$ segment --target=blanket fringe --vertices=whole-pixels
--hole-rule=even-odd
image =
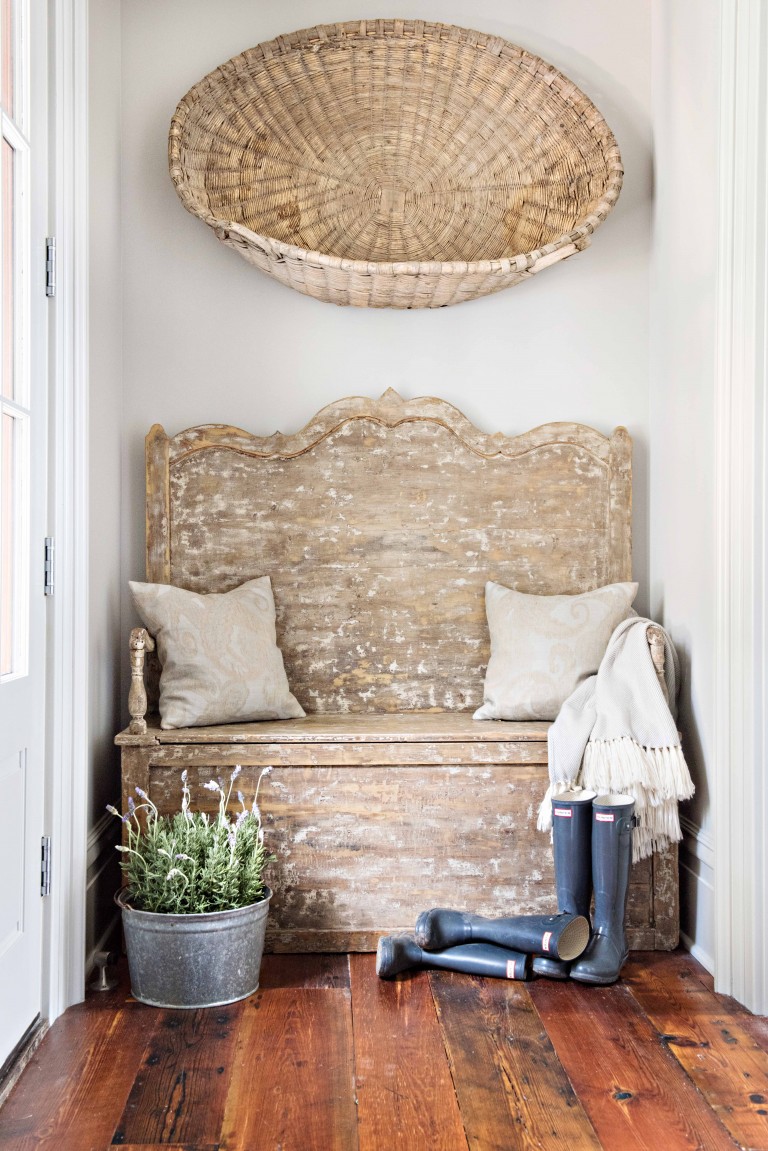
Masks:
[[[638,861],[682,839],[677,802],[692,798],[694,787],[681,747],[645,748],[626,736],[615,740],[597,740],[588,742],[578,780],[555,780],[548,787],[538,812],[537,827],[542,832],[552,831],[552,800],[567,790],[590,789],[600,794],[613,793],[632,795],[639,824],[633,832],[633,862]]]
[[[646,749],[627,736],[613,740],[595,740],[587,743],[580,778],[581,785],[603,794],[609,792],[632,795],[639,823],[633,835],[633,861],[640,860],[682,838],[678,812],[678,801],[690,799],[694,793],[694,786],[680,746]]]

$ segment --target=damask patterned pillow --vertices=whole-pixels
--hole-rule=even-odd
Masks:
[[[159,711],[162,729],[302,717],[305,713],[290,691],[281,653],[276,642],[274,600],[269,577],[265,576],[247,582],[226,593],[200,594],[164,584],[129,582],[133,598],[145,626],[156,639],[161,667]]]
[[[615,626],[632,614],[632,603],[638,591],[638,583],[617,583],[577,595],[536,596],[519,592],[489,581],[486,585],[486,610],[490,633],[491,653],[484,684],[484,702],[474,715],[475,719],[529,720],[554,720],[566,699],[584,679],[596,673]]]

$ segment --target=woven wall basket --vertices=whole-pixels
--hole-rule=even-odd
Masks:
[[[305,294],[338,304],[407,308],[446,306],[509,287],[584,248],[619,196],[623,172],[618,147],[604,119],[583,93],[551,65],[502,39],[455,27],[415,20],[367,20],[311,28],[251,48],[206,76],[180,102],[170,125],[170,174],[185,208],[212,227],[219,239],[261,270]]]

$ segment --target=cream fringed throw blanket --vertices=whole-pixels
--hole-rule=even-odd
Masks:
[[[551,798],[570,788],[585,788],[599,793],[614,792],[633,795],[638,824],[633,836],[633,859],[638,860],[682,838],[678,814],[678,801],[691,798],[694,788],[680,744],[674,715],[679,673],[676,651],[664,632],[667,703],[651,657],[647,639],[649,620],[634,616],[616,626],[596,675],[589,677],[566,700],[548,734],[550,786],[539,811],[538,828],[544,831],[552,827]]]

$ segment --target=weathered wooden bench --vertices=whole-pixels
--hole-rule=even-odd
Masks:
[[[298,433],[261,438],[219,424],[191,429],[169,438],[158,425],[147,436],[147,579],[201,592],[224,592],[255,576],[270,575],[277,607],[277,633],[292,691],[308,713],[305,719],[165,730],[147,709],[143,662],[154,641],[142,627],[131,633],[131,724],[117,739],[122,751],[124,804],[139,784],[165,812],[180,805],[180,770],[188,768],[195,806],[212,807],[202,783],[239,763],[246,794],[264,764],[275,768],[261,794],[268,842],[276,855],[268,946],[281,951],[373,950],[380,933],[411,929],[419,910],[445,904],[490,915],[554,911],[553,865],[549,839],[535,830],[535,814],[547,784],[547,722],[473,721],[472,712],[481,702],[489,645],[484,603],[486,579],[535,594],[577,593],[631,578],[631,443],[621,427],[609,437],[577,424],[554,423],[515,437],[480,432],[456,408],[436,399],[403,400],[390,389],[379,401],[351,398],[325,408]],[[627,914],[632,947],[670,949],[678,943],[677,858],[674,847],[634,866]]]

